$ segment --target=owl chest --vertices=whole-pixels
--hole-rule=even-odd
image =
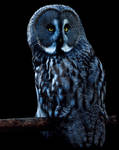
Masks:
[[[63,88],[65,90],[69,90],[70,88],[70,76],[68,76],[67,71],[66,73],[63,69],[62,71],[61,68],[57,68],[60,70],[55,70],[55,67],[51,67],[53,68],[49,68],[49,70],[43,69],[38,70],[40,71],[35,72],[35,80],[36,84],[39,88],[40,90],[41,88],[42,93],[46,93],[48,94],[50,92],[57,92],[58,88]]]
[[[35,75],[35,84],[38,90],[38,93],[42,100],[40,103],[41,103],[42,109],[46,112],[51,116],[50,114],[54,114],[56,116],[63,116],[69,113],[72,108],[74,106],[78,99],[80,99],[82,89],[83,89],[85,79],[84,81],[81,76],[81,72],[77,67],[73,66],[71,62],[67,61],[63,61],[60,63],[51,63],[52,61],[48,64],[50,65],[44,65],[42,64],[36,68]],[[84,77],[84,72],[83,75]]]
[[[55,97],[59,95],[59,93],[63,92],[63,95],[69,95],[75,92],[76,92],[77,88],[82,84],[82,79],[79,70],[70,63],[68,61],[64,63],[64,61],[63,61],[59,64],[55,63],[54,65],[52,61],[49,64],[49,65],[41,65],[36,68],[35,76],[35,80],[36,84],[37,85],[39,89],[42,94],[49,97],[50,98],[55,96]]]

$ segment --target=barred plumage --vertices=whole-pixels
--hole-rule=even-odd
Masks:
[[[32,50],[32,57],[33,67],[35,74],[35,84],[38,104],[37,108],[36,117],[49,117],[53,118],[58,117],[67,119],[67,122],[61,122],[58,127],[60,132],[67,138],[70,143],[76,146],[77,145],[81,147],[84,145],[88,147],[94,144],[98,145],[103,145],[105,138],[105,121],[108,117],[105,109],[104,98],[106,91],[105,81],[105,77],[102,65],[99,59],[96,57],[94,52],[85,35],[83,27],[79,18],[75,11],[69,7],[61,5],[50,5],[45,7],[44,7],[37,11],[32,18],[28,26],[28,41],[29,45]],[[44,26],[46,27],[48,21],[49,34],[46,28],[44,30]],[[64,30],[65,24],[68,31],[66,34]],[[48,42],[44,44],[44,38]],[[42,27],[42,31],[38,29]],[[65,130],[61,127],[65,126]],[[54,30],[53,34],[51,32]]]

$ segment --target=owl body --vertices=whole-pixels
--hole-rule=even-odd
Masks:
[[[82,147],[82,145],[90,146],[93,144],[99,145],[103,145],[105,138],[105,121],[108,117],[106,111],[104,101],[105,91],[105,80],[103,68],[100,60],[96,57],[94,52],[85,35],[85,33],[79,17],[75,11],[71,8],[67,6],[61,5],[50,5],[42,8],[37,11],[32,17],[28,26],[28,42],[30,47],[32,51],[32,56],[33,67],[35,74],[35,85],[37,97],[37,108],[36,117],[46,117],[57,118],[55,117],[64,118],[68,121],[64,122],[60,122],[59,129],[70,142],[71,144],[76,145]],[[65,129],[60,130],[64,125]]]

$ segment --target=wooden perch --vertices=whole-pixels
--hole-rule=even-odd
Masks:
[[[107,124],[111,124],[118,125],[119,123],[119,121],[116,115],[111,115],[113,116],[109,116],[109,120],[108,120]]]
[[[19,131],[19,130],[21,131],[23,129],[27,130],[30,129],[37,129],[41,131],[46,130],[50,130],[48,129],[52,128],[51,121],[53,119],[43,118],[37,118],[33,117],[35,118],[18,118],[4,119],[0,119],[0,132],[4,132],[15,131]]]
[[[18,131],[17,132],[24,130],[22,131],[29,131],[27,130],[31,131],[31,129],[33,129],[41,131],[46,131],[51,130],[55,127],[52,126],[57,126],[55,125],[59,123],[58,122],[62,120],[58,119],[44,118],[38,118],[32,117],[34,118],[18,118],[0,119],[0,133],[5,132],[16,131],[14,132]],[[111,116],[108,122],[106,123],[109,124],[118,124],[119,122],[118,122],[116,117],[115,116]]]

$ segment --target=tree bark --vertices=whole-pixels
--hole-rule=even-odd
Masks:
[[[37,118],[33,117],[35,118],[14,118],[4,119],[0,119],[0,132],[6,132],[13,131],[17,131],[21,130],[19,131],[26,129],[24,130],[33,129],[37,129],[41,131],[45,130],[49,130],[52,126],[51,125],[51,120],[53,119],[43,118]]]
[[[38,118],[32,117],[34,118],[14,118],[4,119],[0,119],[0,133],[2,132],[6,132],[10,133],[8,132],[13,131],[17,132],[18,130],[18,132],[23,130],[24,131],[30,130],[33,129],[41,131],[46,131],[55,129],[54,128],[54,126],[58,125],[59,121],[61,121],[61,119],[56,119],[58,118],[53,119],[49,118]],[[108,122],[106,123],[109,124],[119,124],[119,123],[116,117],[115,116],[111,116]]]

